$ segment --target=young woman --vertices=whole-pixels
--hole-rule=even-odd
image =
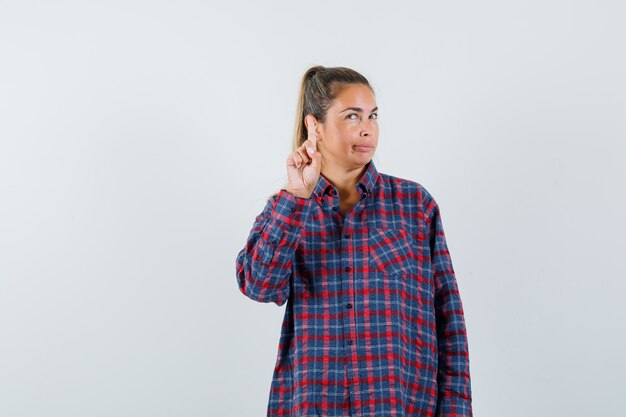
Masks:
[[[365,77],[349,68],[316,66],[307,70],[302,80],[293,148],[286,161],[288,184],[269,199],[264,209],[256,218],[246,244],[236,258],[236,273],[239,289],[245,296],[260,302],[287,303],[269,397],[267,416],[311,416],[406,417],[411,416],[472,417],[468,346],[462,305],[437,203],[431,194],[417,182],[378,172],[372,160],[378,141],[378,109],[373,90]]]

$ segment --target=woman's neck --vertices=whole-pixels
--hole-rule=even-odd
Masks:
[[[335,167],[322,166],[321,174],[332,184],[336,187],[341,197],[342,196],[349,196],[354,194],[357,192],[356,185],[365,171],[366,166],[360,167],[353,169],[348,169],[341,167],[333,166]]]

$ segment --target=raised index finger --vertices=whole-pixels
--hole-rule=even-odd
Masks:
[[[317,139],[316,130],[315,132],[316,127],[316,123],[315,118],[313,115],[310,114],[305,117],[306,128],[307,126],[308,139],[312,144],[314,149],[317,150],[316,143]]]

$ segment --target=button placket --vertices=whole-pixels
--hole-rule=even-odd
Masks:
[[[345,302],[346,313],[344,317],[344,325],[346,330],[345,334],[346,336],[345,342],[346,346],[350,346],[354,345],[354,339],[350,338],[353,336],[350,332],[350,315],[349,311],[354,306],[349,302],[351,297],[347,294]],[[344,265],[344,271],[349,274],[352,270],[352,267],[349,265]],[[343,238],[347,240],[351,237],[351,233],[344,233]],[[348,277],[346,277],[344,282],[348,283],[351,279]],[[349,242],[343,244],[346,248],[349,244]],[[344,228],[350,227],[344,223]],[[346,261],[348,263],[351,261],[347,258]]]

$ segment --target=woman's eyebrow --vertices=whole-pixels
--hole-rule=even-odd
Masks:
[[[358,112],[363,112],[363,109],[359,107],[349,107],[339,112],[340,113],[350,110]],[[372,109],[371,112],[377,111],[378,109],[378,107],[376,107]]]

